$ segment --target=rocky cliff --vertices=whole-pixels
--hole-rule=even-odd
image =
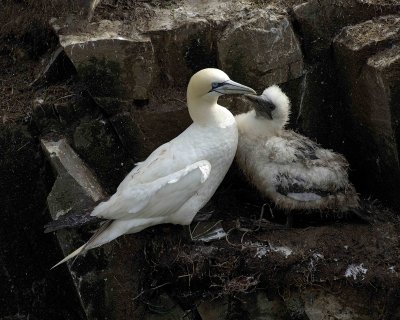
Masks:
[[[0,52],[3,70],[0,110],[3,123],[0,134],[3,209],[0,255],[3,267],[0,276],[11,293],[0,295],[0,316],[5,319],[203,319],[397,319],[400,315],[397,302],[400,294],[399,267],[399,217],[400,167],[399,163],[400,39],[400,3],[391,0],[275,1],[162,1],[104,0],[98,4],[90,22],[85,19],[91,1],[73,3],[67,8],[38,7],[48,19],[29,19],[20,13],[39,5],[6,3],[1,18],[5,25],[0,35],[3,42]],[[219,67],[235,79],[258,90],[275,83],[280,84],[293,102],[290,127],[317,140],[325,147],[344,153],[351,164],[351,177],[362,196],[364,221],[351,216],[339,217],[325,213],[297,218],[296,228],[286,229],[269,222],[280,213],[264,205],[264,215],[260,216],[264,201],[242,178],[234,166],[216,194],[192,226],[199,241],[192,241],[180,226],[159,226],[108,244],[55,271],[47,269],[63,255],[81,245],[98,225],[90,224],[78,230],[62,230],[53,234],[42,235],[42,226],[51,219],[86,212],[98,201],[113,193],[124,176],[156,147],[174,137],[190,124],[185,102],[186,84],[191,75],[204,67]],[[249,108],[241,98],[225,98],[221,102],[237,113]],[[212,227],[227,236],[207,243],[202,231]],[[17,32],[12,26],[24,19],[30,23]],[[8,22],[13,13],[22,16],[14,22]]]

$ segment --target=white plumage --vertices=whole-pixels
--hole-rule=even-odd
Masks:
[[[234,82],[222,71],[210,68],[199,71],[190,80],[187,91],[188,108],[193,124],[177,137],[156,149],[146,160],[138,164],[126,177],[119,186],[115,194],[107,201],[100,203],[90,214],[100,218],[109,219],[86,244],[69,255],[58,264],[62,263],[84,251],[100,246],[124,234],[135,233],[155,224],[168,223],[186,225],[190,224],[195,215],[210,199],[223,179],[233,160],[237,148],[238,136],[236,123],[232,114],[225,108],[217,104],[217,100],[220,95],[228,93],[235,94],[256,93],[252,89]]]
[[[237,162],[249,181],[257,187],[261,193],[274,202],[277,207],[287,210],[301,209],[345,211],[358,207],[359,198],[347,175],[348,163],[343,156],[326,149],[307,138],[290,130],[283,129],[289,118],[290,108],[289,100],[277,85],[266,89],[261,96],[246,96],[252,101],[254,109],[246,113],[236,116],[239,133],[239,140],[236,158]]]

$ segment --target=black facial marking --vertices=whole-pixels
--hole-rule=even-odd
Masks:
[[[223,94],[217,90],[220,87],[224,85],[227,81],[223,81],[225,82],[212,82],[211,85],[211,90],[210,88],[209,93],[214,91]]]
[[[256,115],[264,118],[273,119],[272,112],[272,111],[276,109],[276,106],[270,101],[266,99],[260,99],[256,101],[255,107]]]
[[[276,108],[275,104],[269,100],[269,99],[262,95],[261,96],[251,95],[246,95],[246,96],[249,100],[253,102],[253,105],[256,112],[256,117],[260,117],[265,118],[272,120],[273,119],[272,114],[272,113]]]

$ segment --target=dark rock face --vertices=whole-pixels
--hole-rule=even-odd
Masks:
[[[128,100],[137,99],[139,100],[148,99],[148,90],[152,79],[154,59],[153,47],[150,38],[136,34],[127,37],[123,31],[121,22],[117,21],[102,21],[99,23],[92,24],[86,29],[84,33],[76,34],[76,33],[60,35],[60,43],[68,56],[74,64],[80,76],[89,87],[91,94],[95,97],[115,97]],[[56,29],[62,26],[55,26]]]
[[[44,171],[44,164],[37,141],[32,136],[27,126],[15,124],[7,124],[0,127],[0,147],[1,151],[0,174],[1,229],[0,234],[0,281],[1,285],[0,296],[0,318],[5,319],[84,319],[84,314],[72,285],[69,275],[60,269],[53,272],[49,271],[51,264],[61,256],[53,235],[43,233],[43,226],[48,220],[46,212],[45,198],[48,191],[47,186],[51,179],[48,170]]]
[[[216,67],[216,53],[213,35],[214,31],[210,22],[202,18],[183,18],[181,22],[179,19],[172,20],[169,25],[157,25],[144,32],[151,38],[155,48],[155,52],[157,59],[158,78],[157,82],[162,86],[174,85],[182,86],[187,83],[193,73],[207,67]]]
[[[50,83],[68,79],[71,75],[76,73],[75,67],[71,61],[67,56],[62,46],[59,46],[52,54],[50,60],[42,71],[30,85],[35,85],[42,84],[46,82]]]
[[[221,225],[227,232],[227,238],[208,244],[191,242],[179,226],[159,226],[125,237],[92,251],[72,264],[48,272],[48,268],[62,258],[53,249],[60,246],[64,255],[82,245],[91,236],[92,227],[58,231],[55,237],[42,234],[42,227],[49,218],[39,213],[44,210],[46,194],[51,217],[87,210],[107,192],[112,193],[136,160],[142,160],[159,145],[175,137],[191,123],[186,107],[184,86],[195,71],[205,67],[221,67],[235,80],[261,90],[273,83],[280,83],[291,96],[293,112],[290,125],[337,151],[345,151],[360,185],[368,192],[376,188],[395,199],[399,189],[399,147],[400,135],[399,34],[398,17],[389,16],[363,22],[368,19],[397,12],[399,5],[396,1],[362,0],[312,0],[291,9],[290,14],[269,3],[268,8],[239,1],[184,1],[154,6],[125,0],[123,10],[106,3],[102,10],[118,10],[119,21],[99,20],[85,25],[70,17],[53,23],[63,49],[57,51],[36,85],[67,79],[76,71],[84,85],[74,91],[54,94],[54,99],[38,95],[33,104],[33,125],[42,138],[46,137],[45,152],[55,168],[54,182],[43,173],[45,166],[38,143],[24,127],[5,129],[0,142],[6,160],[0,165],[6,184],[0,184],[5,206],[0,249],[0,279],[12,288],[11,293],[0,293],[1,317],[51,319],[126,319],[130,318],[163,319],[191,316],[195,319],[329,319],[333,316],[348,319],[399,318],[398,220],[367,225],[345,223],[305,229],[275,230],[267,220],[259,218],[262,201],[232,170],[209,206],[212,210],[210,224]],[[233,112],[244,112],[248,107],[242,98],[225,97],[219,103],[232,107]],[[122,19],[131,9],[136,19]],[[87,10],[99,1],[85,1]],[[48,179],[52,189],[47,191],[44,185]],[[373,208],[384,218],[386,213]],[[69,68],[61,68],[65,61]],[[330,294],[341,291],[341,296]]]
[[[249,4],[236,1],[231,4],[212,2],[207,5],[185,2],[179,8],[168,9],[146,6],[138,14],[146,15],[148,20],[139,19],[134,24],[118,21],[102,20],[88,25],[83,29],[77,29],[73,22],[66,20],[55,21],[52,26],[58,32],[61,44],[76,67],[80,76],[92,87],[91,92],[95,97],[114,96],[129,100],[142,100],[150,98],[147,91],[170,86],[185,86],[191,75],[203,68],[220,66],[239,81],[247,81],[259,89],[276,82],[280,83],[300,77],[303,71],[303,61],[300,46],[287,16],[281,15],[269,9],[264,10],[256,9]]]
[[[294,33],[290,23],[287,17],[275,14],[271,11],[254,10],[243,16],[238,19],[232,21],[225,29],[218,41],[218,49],[220,66],[224,70],[234,79],[243,83],[250,83],[255,89],[262,90],[268,86],[274,84],[286,82],[292,79],[299,78],[303,72],[303,58],[299,43]]]
[[[343,78],[343,90],[351,111],[354,116],[353,120],[358,131],[353,131],[352,142],[354,146],[358,145],[366,151],[363,155],[364,159],[361,169],[365,175],[369,175],[368,184],[369,188],[380,194],[384,194],[393,201],[398,201],[397,190],[400,177],[398,125],[399,121],[398,104],[400,52],[398,45],[400,41],[400,16],[387,16],[365,22],[355,26],[344,28],[340,34],[335,38],[335,49],[337,64]]]
[[[50,160],[53,167],[56,173],[57,177],[52,189],[47,199],[48,208],[53,219],[56,220],[67,213],[71,210],[75,211],[89,207],[96,202],[105,198],[105,194],[97,180],[86,165],[80,159],[68,144],[64,138],[57,141],[41,140],[42,147],[46,155]],[[79,202],[75,201],[79,198]]]
[[[342,100],[338,86],[338,78],[333,59],[328,59],[323,63],[316,63],[307,67],[302,78],[290,81],[282,85],[283,90],[288,93],[291,100],[291,114],[289,123],[289,127],[299,131],[305,135],[321,143],[324,147],[331,148],[338,152],[343,152],[344,148],[343,144],[346,140],[346,128],[348,121],[348,113],[345,105]]]
[[[106,187],[107,192],[113,192],[125,176],[133,166],[132,160],[126,158],[125,153],[120,141],[118,140],[118,136],[114,133],[113,128],[109,123],[104,120],[92,119],[81,120],[81,124],[76,127],[73,136],[73,143],[74,147],[82,157],[96,173],[99,179]],[[110,171],[110,167],[115,169]]]
[[[360,71],[368,57],[379,51],[389,47],[393,44],[400,41],[400,16],[391,16],[381,17],[376,19],[367,21],[354,26],[350,26],[343,29],[334,40],[334,45],[337,63],[344,77],[343,82],[350,84],[349,90],[357,85],[357,81]]]
[[[122,318],[121,313],[132,315],[133,305],[132,300],[137,293],[138,277],[137,272],[131,272],[129,277],[123,275],[124,291],[122,300],[114,294],[110,294],[114,289],[116,284],[119,283],[118,264],[122,262],[125,267],[133,263],[137,269],[136,261],[127,262],[125,258],[116,258],[117,253],[112,253],[111,246],[105,246],[95,252],[90,252],[81,263],[74,264],[69,262],[68,267],[79,296],[80,302],[84,309],[87,317],[91,319]],[[81,214],[90,214],[85,210],[92,207],[94,203],[104,198],[105,194],[96,178],[68,144],[65,139],[54,141],[42,139],[42,146],[56,173],[56,180],[47,198],[48,208],[53,219],[63,219],[64,215],[81,211]],[[80,246],[86,237],[78,229],[66,229],[57,232],[57,238],[65,256]],[[131,250],[135,251],[132,246],[129,246]]]
[[[181,102],[175,100],[171,102],[176,106],[173,108],[164,109],[161,103],[157,106],[160,110],[137,110],[133,111],[136,123],[140,131],[140,135],[138,137],[139,143],[142,147],[140,154],[140,159],[144,159],[154,150],[160,145],[169,141],[174,138],[186,129],[191,124],[191,120],[186,108]]]
[[[345,154],[354,169],[351,174],[359,190],[369,194],[374,193],[396,205],[398,188],[398,155],[396,137],[396,129],[392,129],[393,123],[397,123],[396,117],[393,113],[393,95],[397,92],[398,84],[394,79],[397,73],[395,63],[384,71],[370,66],[372,57],[382,51],[389,50],[399,42],[398,16],[387,16],[360,23],[362,21],[385,14],[398,12],[399,4],[392,1],[311,1],[293,7],[293,14],[296,20],[296,24],[302,35],[302,43],[306,60],[309,64],[301,82],[288,83],[287,87],[293,93],[292,104],[294,111],[291,124],[323,144]]]
[[[132,159],[136,159],[140,153],[140,145],[138,141],[138,137],[140,136],[139,129],[136,122],[131,113],[127,112],[122,112],[117,114],[110,118],[110,122],[118,136],[126,152],[130,157]]]
[[[307,58],[313,61],[320,61],[328,56],[332,41],[335,35],[344,27],[358,23],[381,15],[385,15],[398,12],[400,9],[400,4],[395,1],[388,0],[386,1],[366,0],[312,0],[293,7],[293,12],[296,20],[298,21],[303,39],[303,46],[304,52]]]

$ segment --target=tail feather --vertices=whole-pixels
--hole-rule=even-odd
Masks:
[[[113,221],[114,220],[109,220],[107,221],[106,221],[86,243],[71,253],[59,262],[53,266],[50,270],[71,259],[85,252],[102,244],[104,243],[96,243],[96,241],[103,232],[106,231]]]
[[[65,262],[76,256],[77,256],[83,252],[86,246],[86,244],[83,245],[74,251],[59,262],[52,267],[51,267],[50,271],[51,270],[56,267]]]
[[[85,245],[85,249],[88,250],[92,249],[105,243],[101,242],[102,243],[96,243],[96,240],[109,228],[113,221],[114,220],[107,220],[107,221],[103,223],[100,227],[94,234],[87,242]]]

